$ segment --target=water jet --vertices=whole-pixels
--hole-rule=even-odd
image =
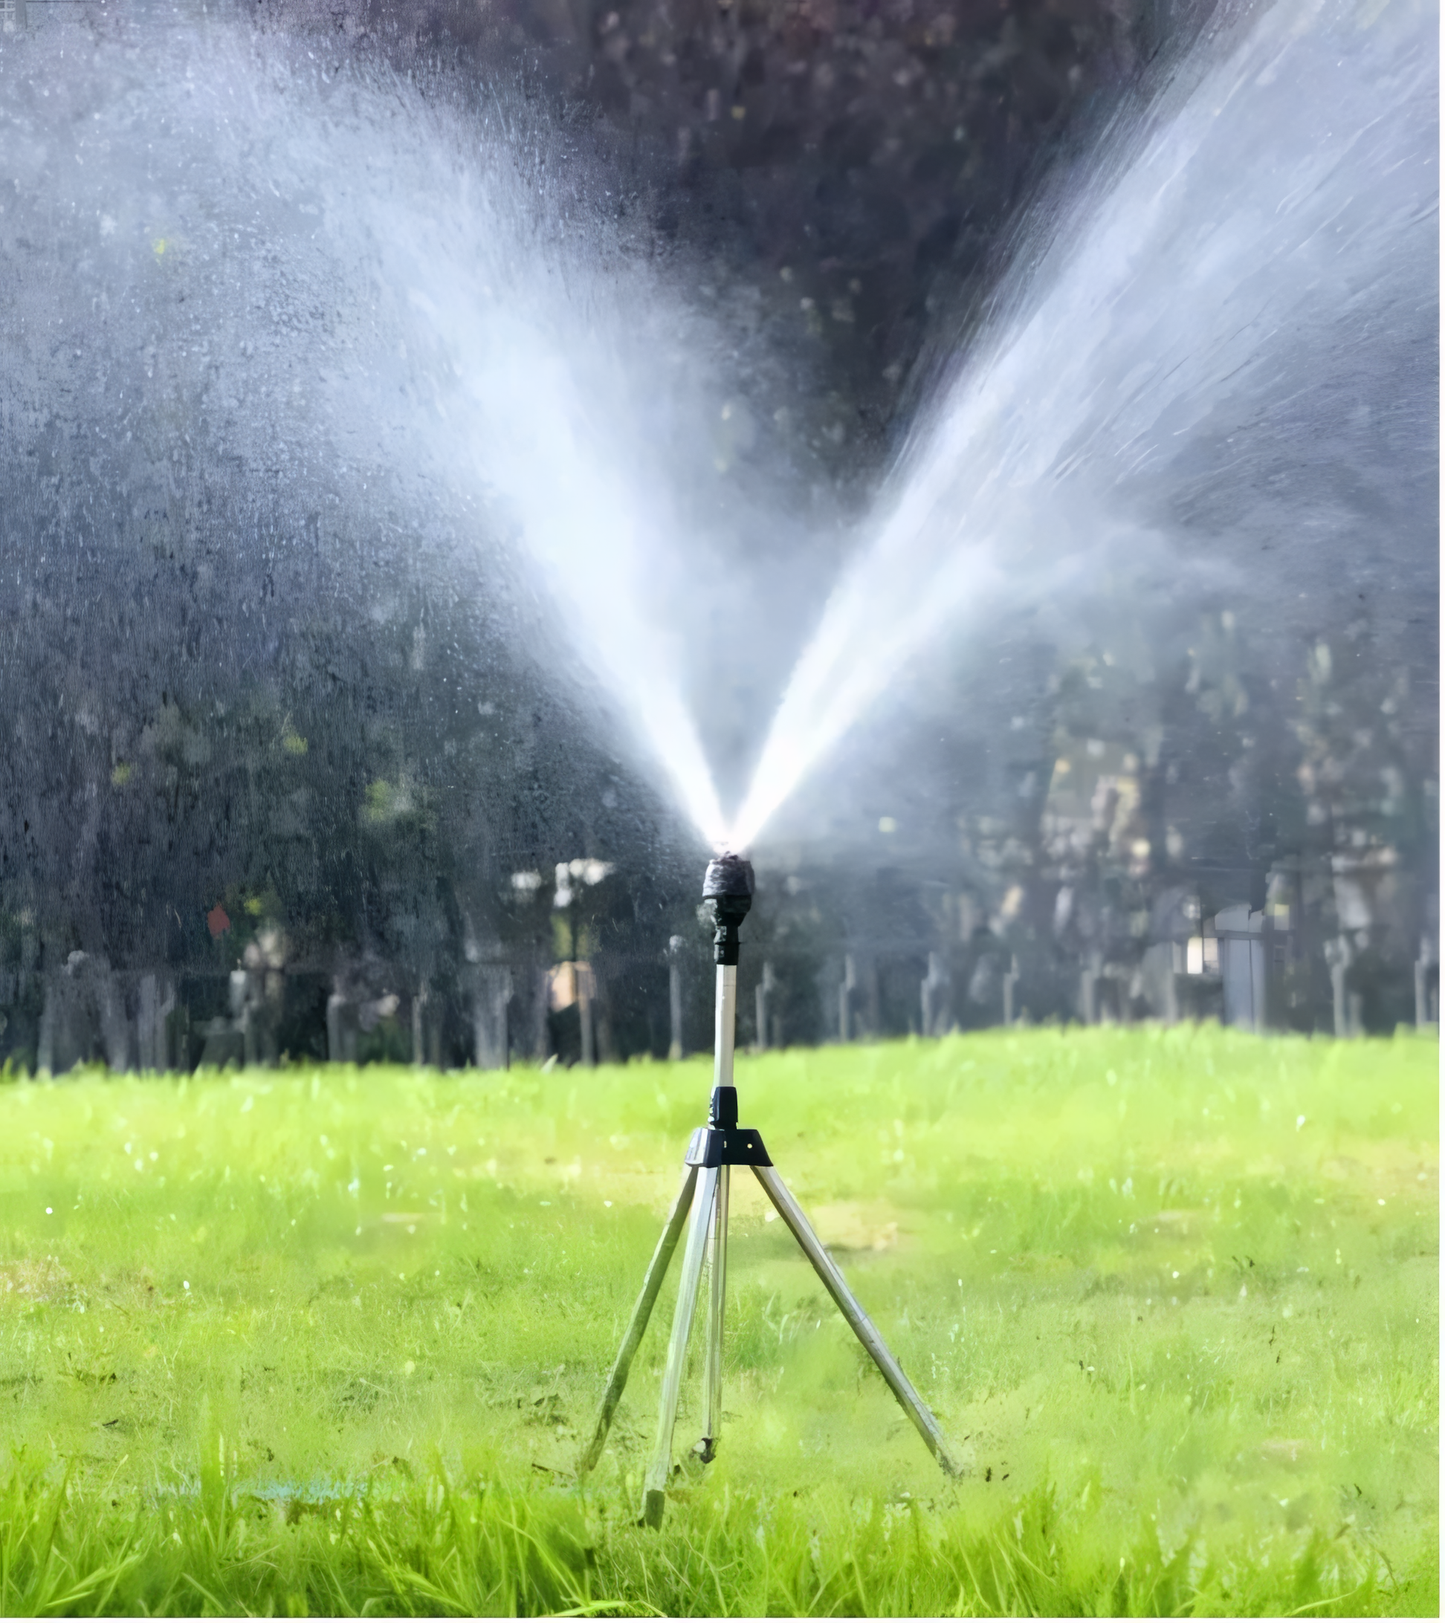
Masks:
[[[1089,163],[1041,199],[983,325],[917,422],[787,683],[729,837],[751,847],[781,805],[932,643],[1028,605],[1048,605],[1062,619],[1105,578],[1146,580],[1155,569],[1175,592],[1227,581],[1278,594],[1281,616],[1300,615],[1297,572],[1329,555],[1346,562],[1369,511],[1335,475],[1342,459],[1364,487],[1375,480],[1370,404],[1342,413],[1351,398],[1395,409],[1397,377],[1434,341],[1435,49],[1428,18],[1402,8],[1370,13],[1346,1],[1299,11],[1278,5],[1241,20],[1228,11],[1165,82],[1145,115],[1118,119]]]

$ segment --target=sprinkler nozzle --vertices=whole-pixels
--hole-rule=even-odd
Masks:
[[[751,862],[733,853],[725,853],[709,863],[704,879],[703,900],[712,903],[716,925],[714,944],[715,962],[720,965],[737,965],[739,949],[738,927],[750,909],[755,882]]]

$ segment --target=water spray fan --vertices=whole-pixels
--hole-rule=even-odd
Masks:
[[[733,1165],[750,1168],[832,1298],[942,1468],[953,1476],[960,1470],[941,1429],[853,1293],[774,1166],[756,1129],[739,1126],[737,1093],[733,1080],[739,928],[753,904],[754,878],[750,861],[729,851],[711,861],[704,877],[703,900],[713,905],[716,974],[714,1083],[708,1123],[693,1132],[685,1155],[682,1184],[651,1261],[604,1393],[593,1435],[579,1463],[579,1475],[588,1473],[599,1460],[635,1354],[685,1226],[688,1234],[662,1384],[654,1449],[645,1481],[642,1520],[651,1527],[661,1526],[673,1463],[673,1443],[685,1357],[705,1260],[711,1261],[706,1333],[704,1429],[694,1452],[705,1465],[715,1457],[722,1419],[722,1346],[725,1300],[730,1173]]]

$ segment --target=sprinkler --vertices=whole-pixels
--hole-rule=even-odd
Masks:
[[[713,905],[716,976],[714,1082],[708,1124],[693,1131],[685,1156],[682,1184],[648,1269],[604,1393],[593,1436],[579,1463],[579,1476],[588,1473],[599,1460],[635,1354],[685,1226],[688,1232],[661,1393],[653,1456],[645,1480],[642,1520],[651,1527],[660,1527],[672,1465],[673,1443],[684,1363],[705,1260],[711,1260],[706,1335],[704,1428],[694,1452],[705,1465],[715,1457],[722,1419],[722,1347],[725,1300],[730,1169],[735,1165],[750,1168],[832,1298],[941,1466],[952,1475],[960,1474],[944,1434],[851,1290],[773,1165],[757,1129],[740,1127],[733,1073],[739,928],[751,908],[754,880],[750,862],[729,852],[708,864],[702,898]]]

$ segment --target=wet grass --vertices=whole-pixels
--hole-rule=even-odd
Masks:
[[[334,1068],[152,1080],[103,1077],[0,1087],[0,1392],[11,1455],[0,1477],[0,1607],[5,1613],[1334,1614],[1437,1614],[1438,1048],[1418,1037],[1339,1044],[1180,1029],[1002,1034],[741,1059],[743,1108],[970,1468],[956,1483],[941,1475],[744,1173],[735,1180],[725,1435],[714,1465],[681,1465],[661,1534],[635,1526],[671,1302],[665,1294],[598,1472],[579,1486],[572,1469],[711,1080],[705,1062],[509,1076]],[[688,1383],[676,1450],[682,1463],[699,1426],[699,1369]]]

